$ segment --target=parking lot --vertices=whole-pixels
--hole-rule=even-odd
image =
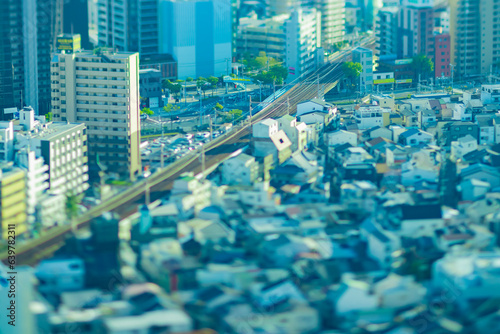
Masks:
[[[150,141],[146,141],[141,144],[141,157],[144,166],[150,166],[149,170],[161,167],[162,154],[163,156],[164,167],[204,145],[214,139],[220,136],[224,131],[220,130],[213,132],[211,137],[210,132],[201,132],[184,134],[180,134],[173,137],[164,137],[155,139]]]

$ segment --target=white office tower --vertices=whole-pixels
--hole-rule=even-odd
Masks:
[[[320,45],[321,37],[321,14],[314,9],[298,9],[291,14],[289,19],[285,22],[286,44],[286,63],[289,73],[287,81],[290,82],[304,74],[305,74],[317,68],[319,56],[317,52]]]
[[[196,78],[201,76],[205,77],[226,75],[230,69],[232,58],[232,29],[233,29],[231,0],[160,0],[159,20],[160,24],[160,52],[172,54],[177,62],[179,79],[190,77]]]

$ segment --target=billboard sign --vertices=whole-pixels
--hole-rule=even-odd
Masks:
[[[224,80],[225,83],[251,83],[251,80],[249,79],[239,78],[235,78],[228,76],[224,76],[223,80]]]
[[[68,34],[62,34],[64,35],[59,35],[57,38],[57,49],[61,51],[65,51],[69,53],[71,53],[80,49],[81,49],[81,38],[79,34],[70,35]]]
[[[412,83],[412,79],[399,79],[401,80],[396,80],[396,84]]]
[[[381,84],[394,83],[394,78],[387,78],[389,79],[384,79],[374,80],[373,83],[376,84]]]

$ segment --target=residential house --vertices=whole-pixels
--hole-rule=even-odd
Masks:
[[[412,237],[432,235],[436,229],[444,227],[445,222],[442,215],[441,205],[437,204],[426,204],[410,205],[406,204],[401,206],[400,230],[401,235]]]
[[[302,185],[314,183],[323,176],[323,167],[318,165],[317,161],[306,155],[303,152],[299,151],[293,154],[289,159],[282,164],[271,171],[271,179],[273,183],[280,186],[286,184]]]
[[[474,253],[455,253],[447,254],[442,258],[435,262],[432,268],[432,282],[434,287],[438,289],[455,291],[454,295],[456,302],[463,305],[476,300],[495,298],[500,298],[500,256],[496,253],[485,252],[479,253]]]
[[[417,112],[419,126],[422,130],[422,128],[426,128],[430,126],[435,124],[437,120],[436,116],[435,111],[428,109],[423,109]]]
[[[59,294],[64,291],[69,291],[82,290],[85,286],[85,278],[86,272],[83,259],[78,258],[52,258],[54,259],[44,260],[36,267],[35,275],[38,280],[39,284],[38,290],[43,293],[52,294]]]
[[[466,136],[460,138],[456,141],[452,141],[451,144],[451,158],[455,160],[461,159],[467,154],[476,150],[477,150],[478,146],[477,139],[476,139],[470,135],[466,135]]]
[[[225,161],[222,165],[221,171],[222,175],[222,183],[224,184],[231,185],[236,184],[251,185],[257,180],[259,171],[259,163],[255,159],[255,157],[248,155],[244,153],[241,153],[236,156],[232,157]]]
[[[306,129],[307,127],[306,123],[302,122],[297,122],[296,117],[290,115],[286,115],[278,119],[279,125],[279,130],[283,130],[291,142],[292,144],[291,148],[293,152],[297,151],[302,151],[307,145],[307,133]]]
[[[358,139],[356,133],[348,131],[342,130],[335,130],[337,131],[329,132],[325,133],[324,136],[325,137],[324,142],[327,146],[332,147],[343,144],[348,143],[353,146],[357,146]]]
[[[429,144],[433,143],[434,139],[433,135],[427,132],[423,131],[419,129],[409,129],[401,134],[400,136],[399,134],[398,142],[403,145],[418,146],[422,144]]]
[[[493,189],[499,187],[500,187],[500,172],[496,168],[486,165],[480,163],[476,163],[465,168],[460,171],[461,180],[476,179],[481,181],[488,182]]]
[[[500,103],[500,85],[498,84],[483,84],[481,87],[481,101],[483,104],[487,104]]]
[[[385,127],[377,126],[374,127],[366,130],[362,132],[362,139],[364,140],[368,140],[380,137],[385,138],[389,140],[392,140],[393,134],[391,130]]]
[[[484,145],[491,144],[495,143],[496,136],[495,135],[495,125],[493,119],[491,115],[476,115],[476,123],[479,128],[479,144]]]
[[[353,116],[359,129],[362,130],[368,129],[377,126],[384,126],[384,114],[387,114],[387,118],[390,114],[390,109],[381,107],[374,102],[374,104],[364,104],[356,106]]]
[[[279,125],[278,121],[271,119],[266,119],[259,122],[253,126],[253,138],[252,136],[253,154],[256,157],[265,157],[272,154],[275,165],[276,164],[280,164],[287,160],[291,156],[292,150],[291,148],[292,144],[284,131],[279,129]]]
[[[477,139],[479,138],[479,129],[478,125],[471,122],[460,122],[439,122],[437,127],[438,139],[438,143],[442,146],[450,146],[452,141],[455,141],[459,138],[469,135]]]
[[[463,103],[455,103],[454,106],[453,111],[453,115],[452,119],[458,121],[466,122],[470,122],[473,121],[472,110],[467,108],[465,104]]]

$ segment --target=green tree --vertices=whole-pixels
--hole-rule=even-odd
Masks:
[[[47,122],[51,122],[53,120],[53,116],[52,112],[48,112],[45,116],[45,118]]]
[[[346,78],[349,82],[351,87],[355,87],[354,80],[359,77],[359,76],[362,71],[362,66],[360,63],[354,62],[346,62],[342,64],[342,70]]]
[[[210,88],[212,89],[212,98],[214,94],[214,89],[216,89],[218,84],[219,80],[218,78],[214,76],[210,76],[208,79],[208,83],[210,84]]]
[[[285,67],[278,65],[274,65],[276,66],[271,67],[268,73],[268,75],[272,78],[276,80],[276,84],[283,85],[286,80],[288,76],[288,71]]]
[[[215,106],[216,109],[220,111],[222,111],[224,107],[219,103],[218,102]]]
[[[421,77],[421,78],[426,79],[433,75],[432,74],[434,70],[434,65],[431,59],[426,56],[427,55],[420,54],[413,57],[413,61],[411,65],[412,68],[415,73],[415,79],[417,80],[420,73]]]
[[[67,194],[66,195],[66,211],[67,217],[71,220],[79,214],[79,205],[81,202],[83,198],[83,194],[81,195],[74,195],[70,193],[69,193]]]
[[[167,90],[172,94],[178,97],[182,89],[182,85],[179,83],[174,83],[167,79],[166,79],[162,82],[162,86],[164,90]]]
[[[187,82],[191,82],[195,80],[191,77],[187,77],[185,81]]]
[[[143,114],[145,114],[149,116],[155,115],[154,114],[154,112],[149,108],[143,108],[140,112],[141,116]]]

